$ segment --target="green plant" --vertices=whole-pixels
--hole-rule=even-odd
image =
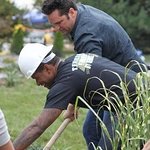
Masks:
[[[19,54],[22,48],[23,48],[23,44],[24,44],[23,38],[25,34],[25,32],[20,28],[18,28],[14,31],[13,36],[13,40],[11,46],[11,52],[17,54]]]
[[[12,141],[14,141],[19,135],[24,128],[42,111],[48,91],[47,89],[40,86],[37,86],[33,80],[29,79],[21,78],[20,81],[21,84],[16,84],[14,87],[10,88],[6,87],[8,86],[1,86],[0,103],[1,108],[3,111],[5,115]],[[87,109],[80,109],[79,112],[78,123],[75,121],[69,124],[69,125],[62,134],[55,144],[53,145],[52,150],[85,150],[86,148],[86,144],[82,135],[82,125],[84,121],[85,116],[87,112]],[[42,150],[47,143],[63,121],[64,119],[62,115],[41,135],[41,137],[34,142],[31,147],[28,148],[28,150]]]
[[[104,107],[105,107],[110,111],[112,123],[115,130],[115,135],[113,140],[111,140],[110,136],[105,126],[102,121],[99,117],[94,111],[91,107],[83,98],[79,96],[77,98],[76,105],[76,107],[79,100],[80,100],[92,111],[99,121],[102,128],[103,133],[105,133],[109,139],[113,146],[113,149],[116,150],[118,146],[118,143],[122,142],[121,143],[121,149],[124,150],[140,150],[140,148],[145,140],[149,139],[150,123],[150,108],[150,92],[149,94],[150,78],[149,73],[147,72],[142,71],[142,67],[141,70],[142,72],[137,74],[135,79],[133,81],[134,85],[136,88],[136,92],[131,94],[129,94],[128,88],[127,88],[131,82],[127,83],[125,78],[123,81],[118,74],[114,72],[109,71],[114,74],[119,78],[120,82],[120,86],[116,87],[122,90],[124,101],[122,101],[118,95],[110,89],[117,86],[116,85],[111,85],[113,86],[109,89],[106,88],[104,82],[98,78],[97,77],[93,77],[88,80],[86,85],[85,88],[85,92],[89,81],[95,79],[103,85],[103,89],[105,94],[99,93],[99,90],[95,91],[92,97],[96,94],[98,94],[102,96],[104,100],[101,102],[107,103],[107,105],[100,105],[99,110]],[[117,125],[114,119],[113,114],[111,110],[114,110],[118,120]],[[129,69],[126,69],[126,74],[128,73]],[[100,149],[102,148],[98,147],[94,149]],[[134,100],[130,98],[134,96]]]
[[[31,145],[28,149],[29,150],[43,150],[43,148],[38,144],[34,145],[36,144]]]
[[[54,52],[56,55],[61,57],[62,55],[63,57],[63,49],[64,47],[63,36],[61,32],[57,32],[55,33],[54,44]]]
[[[8,87],[12,87],[16,85],[19,81],[19,77],[20,79],[19,74],[19,73],[17,65],[14,63],[11,64],[5,68],[4,72],[5,72],[7,76],[5,80],[6,80],[6,86]]]

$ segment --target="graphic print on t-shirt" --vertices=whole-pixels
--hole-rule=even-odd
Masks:
[[[72,71],[78,70],[78,69],[82,70],[82,71],[87,73],[88,75],[90,73],[91,65],[93,62],[95,55],[93,54],[77,54],[74,59],[72,63]]]

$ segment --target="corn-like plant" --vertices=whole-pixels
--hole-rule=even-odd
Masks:
[[[15,86],[18,82],[20,77],[19,75],[19,71],[17,65],[14,63],[12,63],[12,64],[6,67],[5,70],[6,76],[7,74],[6,81],[6,86],[11,87]]]
[[[119,142],[121,145],[121,149],[124,150],[141,150],[141,146],[143,145],[144,141],[147,141],[150,137],[149,130],[150,132],[150,91],[149,93],[150,87],[150,76],[147,69],[144,65],[142,67],[139,65],[141,72],[137,74],[135,78],[131,81],[127,82],[126,78],[129,71],[128,67],[127,69],[126,67],[125,75],[125,79],[123,79],[115,72],[113,72],[109,70],[105,70],[103,71],[108,71],[116,76],[120,81],[120,85],[113,85],[108,89],[106,88],[104,83],[101,79],[97,77],[93,77],[88,79],[85,87],[85,93],[88,83],[92,80],[97,80],[97,82],[100,82],[103,87],[104,94],[100,93],[100,88],[95,91],[94,91],[90,101],[92,105],[92,103],[94,95],[100,94],[99,95],[104,98],[103,99],[99,105],[99,110],[100,110],[105,107],[109,112],[110,110],[112,124],[115,131],[113,140],[111,139],[109,134],[105,125],[99,117],[98,115],[86,101],[83,97],[79,96],[77,98],[76,103],[76,107],[77,105],[79,100],[83,102],[94,114],[97,118],[100,124],[102,129],[102,133],[105,133],[110,141],[112,145],[114,150],[118,150],[117,149]],[[111,89],[115,87],[122,90],[123,100]],[[132,81],[136,89],[134,93],[129,93],[128,88]],[[96,150],[101,150],[101,146],[97,147],[93,146]],[[114,117],[114,113],[116,114],[117,119],[117,123],[115,122]],[[112,110],[114,111],[113,114]],[[144,72],[143,70],[144,67]]]

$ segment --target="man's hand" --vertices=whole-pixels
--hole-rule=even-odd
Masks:
[[[74,119],[78,117],[78,109],[75,110],[75,109],[74,105],[70,104],[69,104],[66,111],[65,111],[63,115],[64,117],[64,119],[69,118],[73,121]]]

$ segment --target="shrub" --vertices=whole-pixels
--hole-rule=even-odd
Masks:
[[[23,25],[19,24],[15,26],[15,29],[13,34],[13,38],[11,46],[11,52],[17,54],[19,54],[21,50],[23,47],[24,41],[23,40],[25,33],[25,27]]]
[[[64,44],[63,39],[64,41],[63,36],[61,32],[57,32],[55,33],[54,44],[54,52],[56,55],[61,57],[62,55],[63,57],[63,52]]]
[[[8,87],[12,87],[16,85],[19,81],[19,77],[20,79],[19,74],[19,73],[17,65],[14,63],[12,63],[12,64],[6,67],[5,70],[4,70],[7,76],[5,80],[6,80],[6,86]]]

